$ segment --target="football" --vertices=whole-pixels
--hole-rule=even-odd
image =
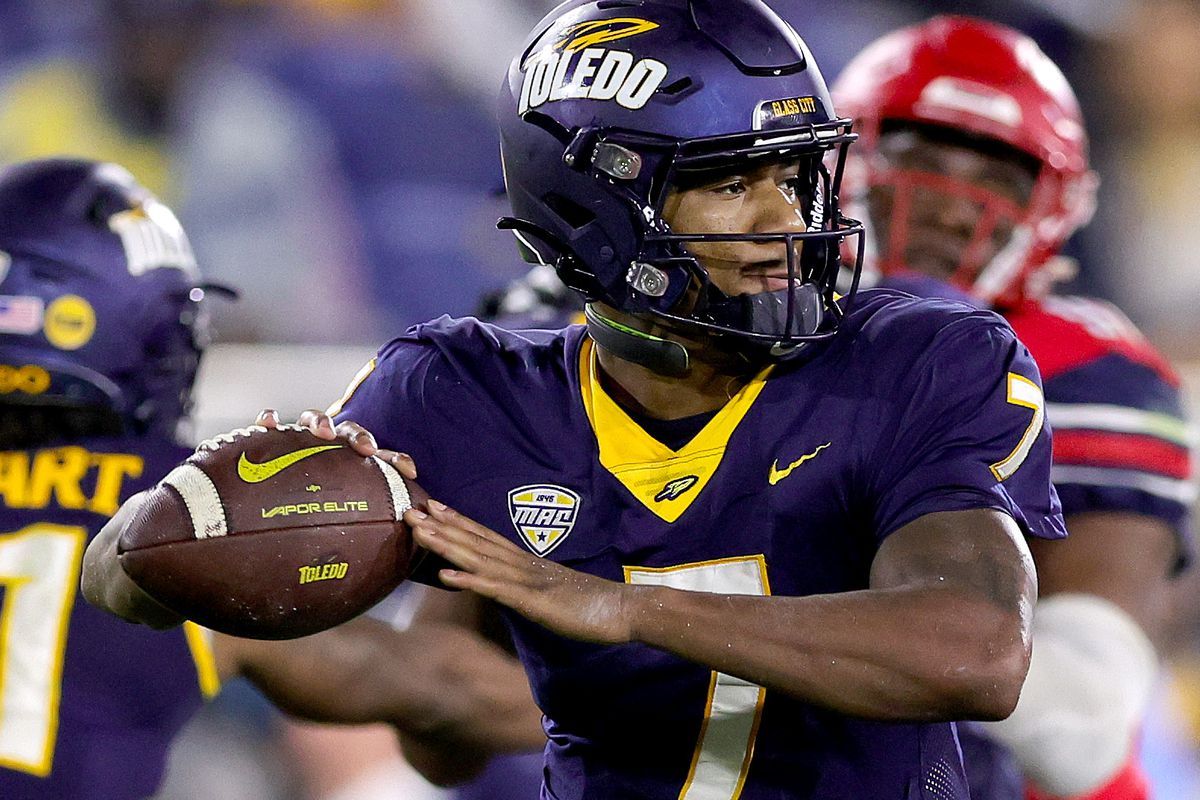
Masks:
[[[419,554],[401,514],[413,505],[423,506],[428,495],[380,458],[361,456],[345,444],[319,438],[303,428],[290,425],[272,429],[257,426],[233,431],[202,443],[194,454],[153,487],[118,538],[120,565],[136,584],[164,606],[206,627],[232,635],[262,639],[290,639],[314,633],[347,621],[379,601],[411,573]]]

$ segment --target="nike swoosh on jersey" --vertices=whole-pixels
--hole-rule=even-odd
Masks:
[[[832,445],[830,441],[816,448],[813,452],[812,452],[791,463],[785,468],[781,470],[778,467],[778,460],[776,459],[773,463],[769,473],[768,480],[769,484],[773,486],[790,475],[794,470],[806,462],[817,456],[821,451]]]
[[[237,466],[237,474],[246,483],[259,483],[272,477],[298,462],[321,452],[341,447],[341,445],[328,445],[326,446],[317,446],[294,451],[261,463],[251,462],[243,452],[240,457]]]

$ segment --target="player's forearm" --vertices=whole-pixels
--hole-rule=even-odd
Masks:
[[[140,589],[125,573],[120,564],[117,552],[117,543],[122,527],[133,513],[141,495],[137,495],[125,503],[89,544],[84,555],[80,580],[81,591],[88,603],[131,622],[143,624],[159,629],[173,627],[181,623],[184,618],[160,604]]]
[[[632,631],[634,639],[800,699],[849,714],[883,720],[991,719],[1006,716],[1016,703],[1029,658],[1027,627],[1016,611],[1008,612],[984,599],[942,587],[902,588],[794,598],[711,594],[649,587],[633,592]]]
[[[375,620],[360,618],[326,632],[289,642],[254,642],[231,640],[238,649],[239,671],[258,685],[271,700],[291,714],[315,721],[345,723],[388,722],[403,732],[472,746],[485,744],[494,752],[528,749],[545,741],[540,726],[540,712],[534,706],[523,671],[513,658],[457,629],[398,632]]]
[[[428,781],[439,787],[451,787],[474,779],[483,771],[492,756],[490,752],[468,749],[454,743],[440,740],[435,737],[423,737],[407,734],[401,731],[399,737],[402,752],[406,761]]]
[[[388,637],[396,635],[389,627],[375,620],[360,618],[328,631],[290,641],[255,641],[222,636],[217,643],[219,651],[232,651],[232,669],[258,686],[269,699],[288,713],[313,721],[350,724],[373,722],[406,723],[417,717],[424,698],[412,675],[386,656],[390,651]]]

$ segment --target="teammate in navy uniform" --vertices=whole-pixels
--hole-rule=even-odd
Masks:
[[[745,798],[968,798],[953,719],[1005,717],[1016,704],[1029,656],[1029,616],[1037,588],[1025,537],[1058,538],[1065,533],[1050,476],[1050,443],[1037,368],[1008,326],[991,312],[884,291],[835,294],[840,247],[860,230],[838,210],[838,192],[850,123],[836,116],[819,69],[797,34],[758,0],[593,0],[563,4],[540,23],[511,67],[502,93],[501,137],[512,228],[530,259],[553,265],[565,283],[588,298],[586,326],[520,334],[470,320],[443,319],[417,327],[382,348],[330,415],[307,411],[301,419],[321,436],[346,438],[364,453],[377,451],[458,511],[431,502],[429,514],[408,513],[418,542],[449,563],[435,578],[458,594],[438,593],[425,618],[471,619],[482,600],[501,605],[549,733],[543,798]],[[452,752],[429,753],[421,768],[446,778],[473,764]]]
[[[154,793],[169,741],[199,704],[218,690],[222,678],[243,672],[286,708],[320,719],[345,721],[388,720],[421,736],[454,739],[467,748],[518,737],[512,748],[537,742],[537,716],[521,712],[528,703],[524,675],[514,661],[474,639],[452,632],[400,634],[366,620],[292,643],[262,643],[215,636],[191,624],[164,633],[129,625],[77,598],[84,548],[127,497],[150,486],[191,451],[178,443],[204,341],[203,294],[189,245],[174,215],[115,164],[47,159],[0,171],[0,605],[4,622],[0,640],[0,796],[7,800],[130,800]],[[372,668],[381,657],[401,665],[392,672]],[[107,588],[116,594],[131,591],[128,582],[111,581]],[[434,665],[451,660],[461,666],[445,674]]]
[[[854,116],[861,136],[847,172],[868,208],[873,244],[867,251],[867,268],[884,273],[885,283],[921,293],[966,292],[977,304],[1000,309],[1038,362],[1045,384],[1047,420],[1055,427],[1053,476],[1071,535],[1065,543],[1032,542],[1042,592],[1034,622],[1034,649],[1029,675],[1015,713],[1003,723],[963,731],[972,798],[1021,798],[1023,790],[1012,757],[1031,783],[1029,794],[1132,800],[1150,796],[1135,753],[1137,734],[1156,673],[1155,638],[1162,634],[1168,585],[1189,556],[1188,512],[1196,497],[1189,443],[1193,438],[1174,371],[1116,307],[1095,300],[1047,294],[1062,266],[1059,248],[1091,216],[1095,178],[1089,168],[1086,133],[1077,100],[1063,75],[1029,38],[1009,28],[968,18],[942,17],[882,37],[849,64],[833,88],[840,110]]]

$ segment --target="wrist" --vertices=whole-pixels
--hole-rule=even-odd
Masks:
[[[621,603],[625,628],[628,632],[628,641],[648,644],[652,644],[653,632],[661,627],[658,621],[659,614],[665,605],[664,595],[666,591],[663,587],[644,585],[625,585]]]

